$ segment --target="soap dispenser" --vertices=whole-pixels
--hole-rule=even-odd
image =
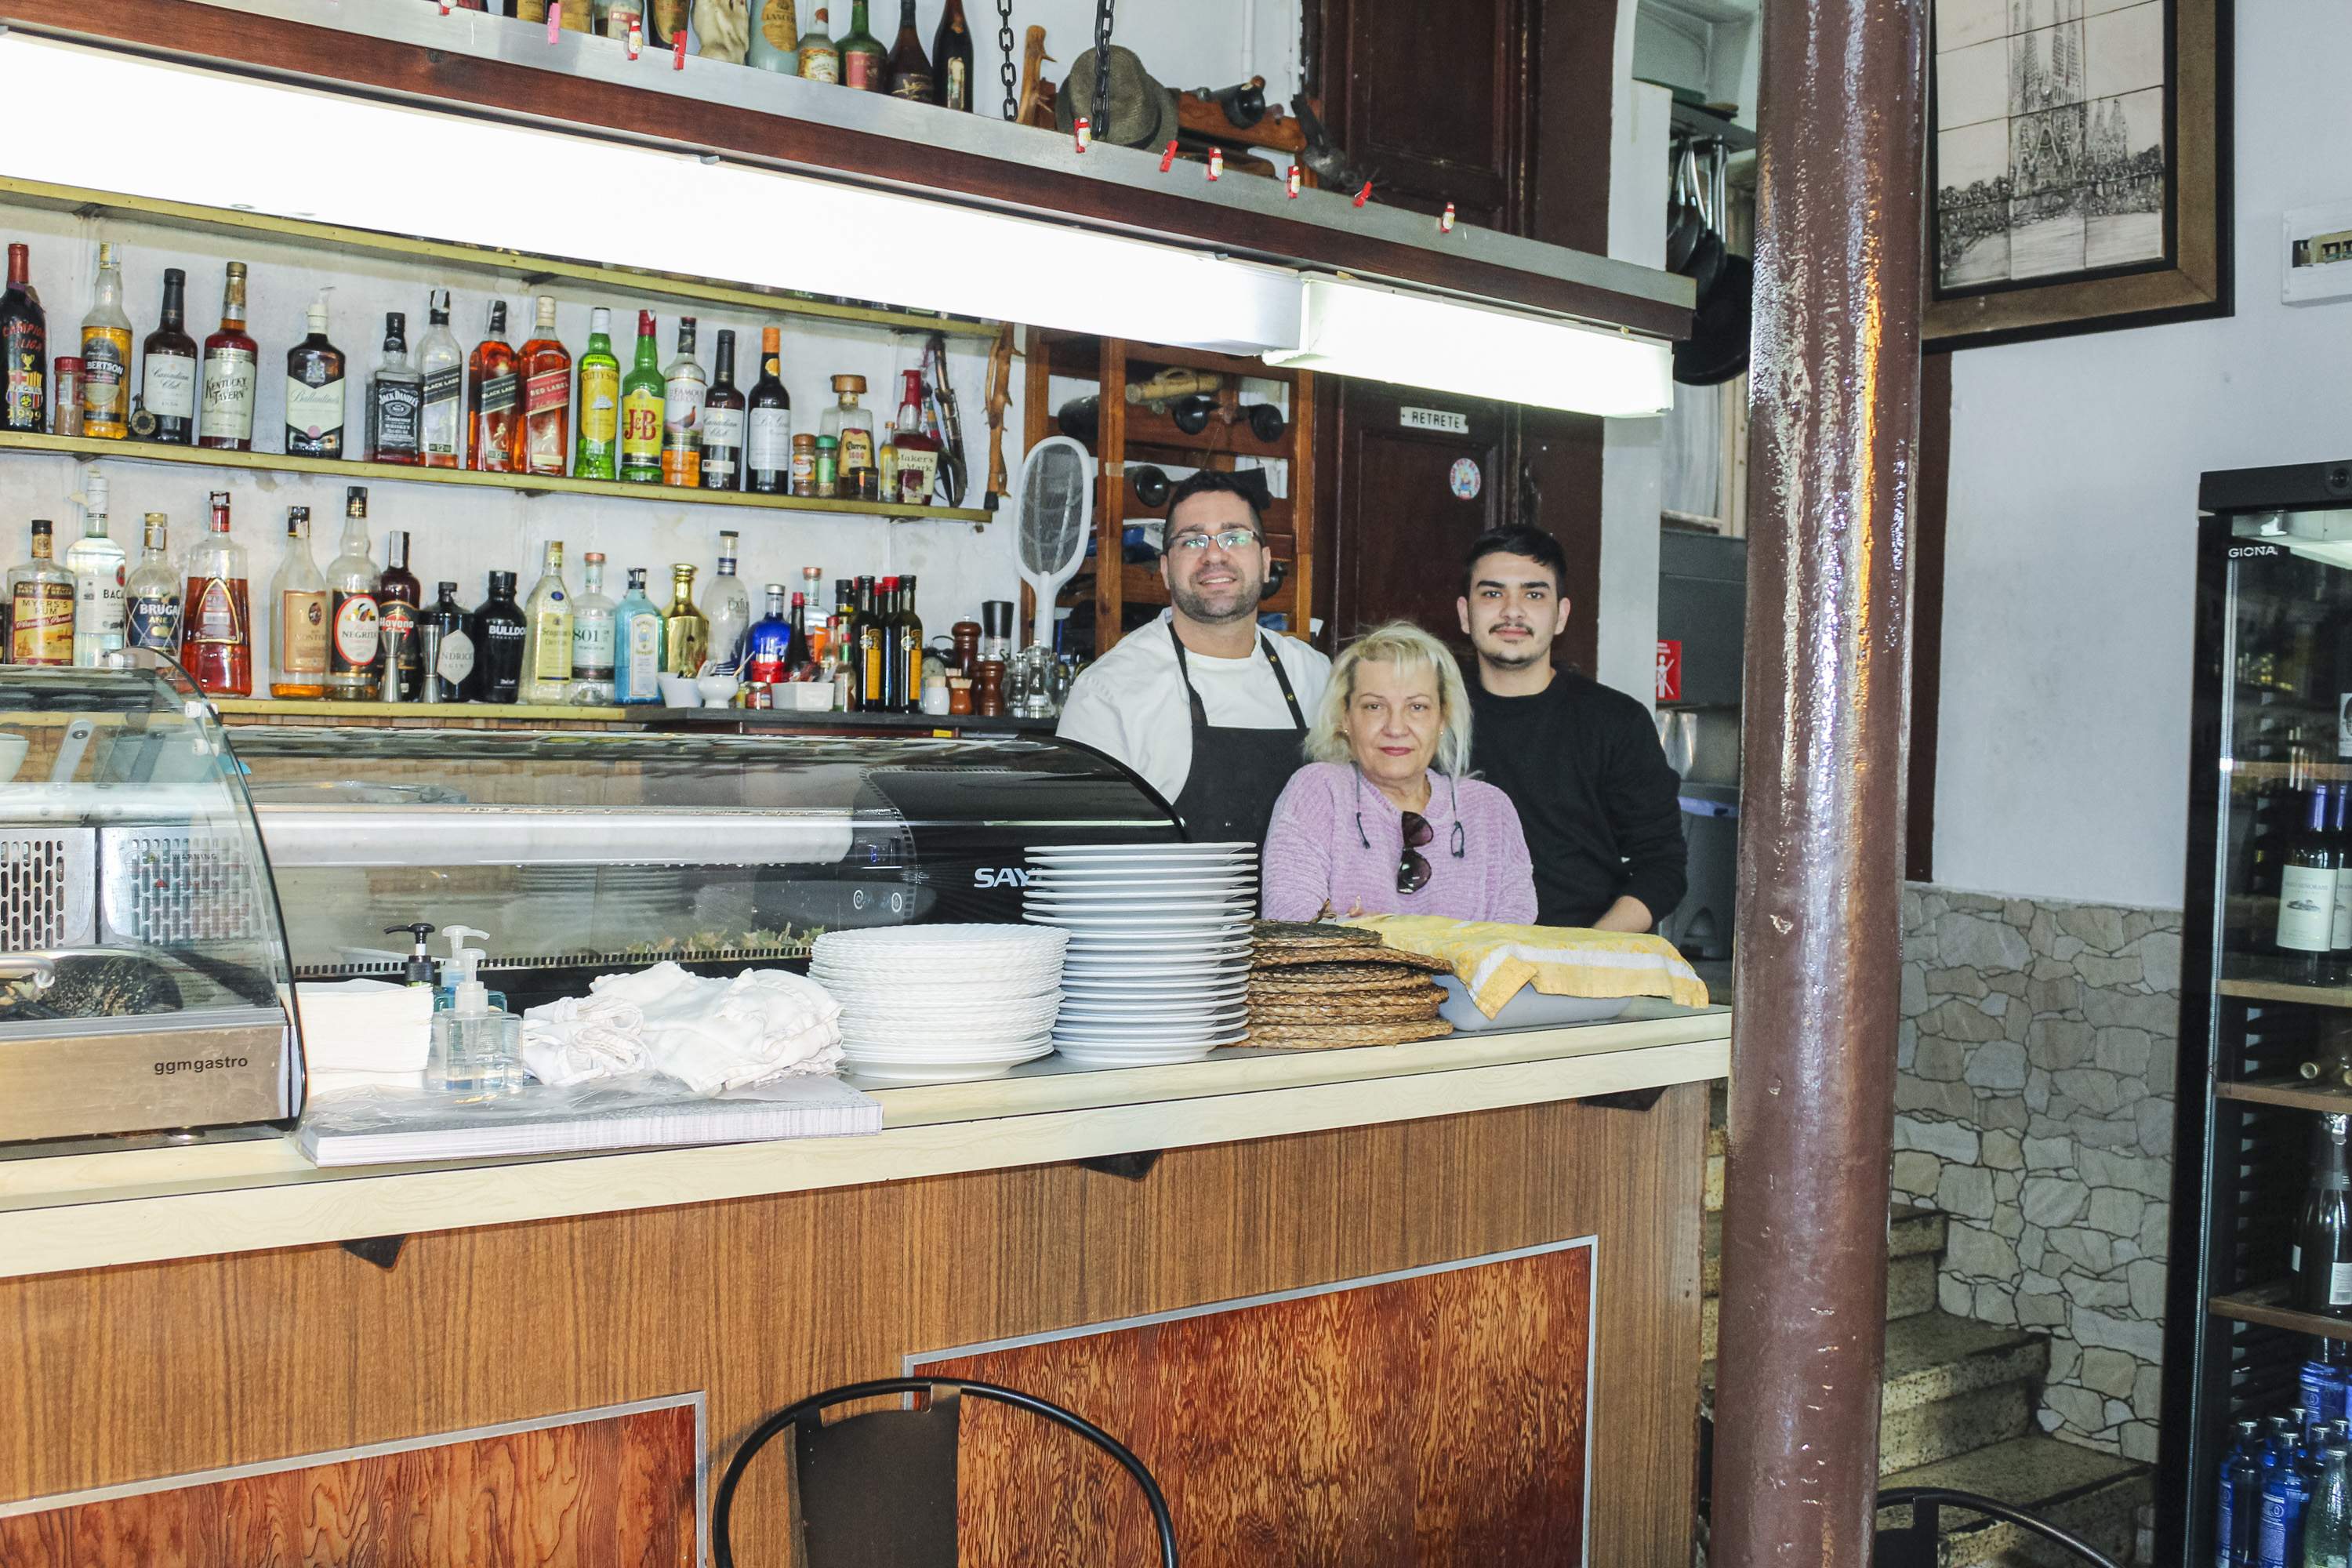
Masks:
[[[460,925],[442,927],[438,934],[449,942],[449,953],[441,963],[441,982],[435,993],[435,1009],[436,1013],[448,1011],[456,1005],[460,955],[465,952],[464,939],[467,937],[488,940],[488,932]],[[503,1009],[506,998],[499,993],[489,993],[489,1000],[493,1009]],[[485,954],[476,950],[477,964]]]
[[[525,1073],[520,1057],[521,1018],[492,1006],[478,972],[483,951],[457,945],[447,963],[455,982],[455,1002],[450,1009],[433,1015],[426,1082],[454,1096],[461,1102],[480,1102],[517,1093],[523,1086]]]
[[[434,962],[429,953],[428,942],[436,928],[429,922],[419,921],[403,925],[394,925],[383,928],[384,934],[409,933],[413,940],[413,948],[404,965],[404,985],[410,987],[434,987]]]

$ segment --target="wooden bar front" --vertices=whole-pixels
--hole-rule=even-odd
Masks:
[[[0,1280],[0,1563],[108,1564],[187,1558],[86,1548],[121,1536],[92,1525],[68,1559],[56,1555],[60,1505],[100,1489],[701,1393],[713,1475],[761,1415],[823,1386],[902,1372],[909,1358],[1593,1237],[1546,1277],[1590,1280],[1588,1321],[1494,1290],[1501,1271],[1448,1298],[1475,1310],[1390,1310],[1378,1289],[1350,1293],[1385,1321],[1321,1332],[1357,1306],[1296,1317],[1297,1344],[1238,1333],[1210,1377],[1188,1371],[1184,1416],[1156,1431],[1119,1432],[1133,1390],[1106,1384],[1098,1415],[1182,1495],[1202,1465],[1263,1467],[1265,1492],[1309,1489],[1260,1510],[1276,1528],[1179,1521],[1189,1563],[1363,1563],[1348,1515],[1418,1487],[1424,1506],[1378,1562],[1445,1562],[1445,1542],[1475,1538],[1482,1563],[1578,1563],[1580,1544],[1549,1532],[1563,1515],[1557,1476],[1507,1493],[1525,1528],[1510,1530],[1481,1479],[1590,1464],[1589,1562],[1685,1568],[1694,1500],[1706,1085],[1684,1084],[1644,1110],[1563,1102],[1170,1151],[1139,1180],[1061,1163],[415,1236],[387,1270],[331,1245]],[[1529,1378],[1470,1380],[1438,1448],[1377,1441],[1302,1459],[1296,1433],[1382,1420],[1381,1391],[1471,1363],[1529,1363]],[[742,1562],[785,1562],[781,1448],[753,1470],[735,1515]],[[1142,1562],[1144,1539],[1064,1513],[1029,1534],[1036,1561]],[[618,1535],[516,1531],[505,1539],[546,1544],[499,1561],[619,1563]],[[299,1531],[301,1563],[423,1563],[394,1536],[363,1542]],[[963,1488],[967,1561],[1017,1561],[981,1551],[974,1501],[992,1459],[968,1430]],[[1023,1351],[1046,1394],[1086,1386],[1054,1352],[1101,1345],[1081,1336]],[[1557,1334],[1589,1335],[1591,1389],[1560,1374]],[[1444,1510],[1470,1497],[1487,1516],[1458,1536]],[[1389,1358],[1386,1375],[1318,1357]],[[696,1535],[662,1560],[692,1563],[706,1547]]]

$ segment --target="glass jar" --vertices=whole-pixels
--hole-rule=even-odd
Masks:
[[[817,437],[810,434],[800,434],[793,437],[790,478],[790,494],[795,497],[814,497],[817,495]]]
[[[825,499],[835,499],[838,494],[838,440],[831,436],[819,436],[814,443],[814,496]]]

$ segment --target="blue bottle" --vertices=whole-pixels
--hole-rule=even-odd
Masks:
[[[2235,1436],[2220,1467],[2215,1531],[2215,1568],[2252,1568],[2254,1521],[2259,1511],[2262,1469],[2254,1456],[2258,1427],[2252,1420],[2237,1423]]]
[[[2324,1337],[2317,1342],[2312,1357],[2304,1363],[2300,1373],[2301,1393],[2309,1419],[2314,1426],[2324,1428],[2352,1415],[2352,1406],[2347,1406],[2347,1394],[2352,1394],[2352,1347]]]
[[[2293,1449],[2281,1456],[2265,1476],[2263,1486],[2256,1553],[2256,1568],[2302,1568],[2303,1520],[2313,1490],[2311,1474],[2304,1454]]]
[[[658,681],[663,646],[662,615],[646,593],[646,570],[643,567],[628,568],[626,593],[615,607],[614,700],[621,705],[656,704],[662,700]]]
[[[785,680],[799,655],[793,646],[793,627],[786,611],[784,585],[778,584],[766,584],[766,615],[751,627],[747,640],[743,678],[751,682],[771,684]]]

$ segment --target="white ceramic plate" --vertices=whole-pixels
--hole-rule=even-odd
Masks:
[[[885,926],[828,931],[817,937],[812,946],[814,954],[898,952],[908,948],[950,948],[971,952],[998,946],[1008,951],[1030,950],[1042,945],[1034,934],[1010,923],[943,923]]]
[[[1258,868],[1252,863],[1238,863],[1229,867],[1173,867],[1147,874],[1113,868],[1036,867],[1028,870],[1025,886],[1034,889],[1044,887],[1101,888],[1118,890],[1162,888],[1177,884],[1255,882]]]
[[[1105,1025],[1057,1026],[1054,1037],[1056,1047],[1105,1047],[1115,1049],[1129,1043],[1140,1049],[1192,1045],[1216,1045],[1244,1033],[1244,1021],[1221,1021],[1183,1027],[1157,1028],[1139,1019],[1129,1026]]]
[[[1192,915],[1164,915],[1117,912],[1066,914],[1024,909],[1024,919],[1034,923],[1058,928],[1082,927],[1099,931],[1178,931],[1187,929],[1221,930],[1232,929],[1245,937],[1250,918],[1246,912],[1225,913],[1207,912]]]
[[[1041,871],[1087,871],[1111,873],[1129,878],[1198,874],[1216,875],[1255,871],[1260,862],[1255,850],[1237,854],[1224,853],[1174,858],[1128,856],[1097,858],[1085,860],[1039,858],[1033,853],[1028,868],[1033,874]]]
[[[1250,919],[1257,903],[1254,894],[1242,894],[1226,898],[1175,899],[1157,896],[1129,900],[1070,900],[1055,896],[1031,894],[1024,900],[1024,911],[1079,919],[1104,919],[1119,921],[1136,916],[1173,919],[1196,916],[1213,921]]]
[[[1083,1008],[1066,1004],[1054,1026],[1057,1031],[1080,1032],[1089,1030],[1152,1035],[1181,1032],[1188,1036],[1196,1030],[1225,1025],[1238,1026],[1247,1020],[1247,1004],[1221,1003],[1181,1007],[1116,1005]]]
[[[1176,1005],[1196,999],[1246,994],[1249,984],[1246,974],[1218,973],[1206,973],[1198,979],[1174,979],[1137,982],[1118,974],[1087,978],[1064,985],[1064,1001],[1097,1000],[1161,1000]]]
[[[1033,1031],[1050,1022],[1064,997],[1057,992],[1016,1005],[992,1005],[962,1007],[892,1007],[881,1005],[845,1006],[841,1018],[842,1028],[867,1035],[898,1026],[929,1030],[968,1029],[976,1032],[1001,1033],[1024,1026]]]
[[[1063,1058],[1074,1067],[1106,1069],[1180,1064],[1202,1060],[1221,1046],[1240,1043],[1238,1039],[1169,1046],[1134,1051],[1097,1050],[1083,1045],[1056,1045]]]
[[[1222,854],[1256,854],[1259,846],[1250,841],[1223,841],[1207,843],[1160,843],[1024,846],[1023,851],[1033,858],[1085,859],[1106,857],[1154,858],[1179,858]]]
[[[1074,982],[1094,985],[1157,984],[1179,990],[1202,985],[1222,984],[1246,978],[1250,963],[1246,952],[1236,952],[1204,956],[1138,953],[1090,961],[1066,973],[1062,988],[1066,994]]]
[[[885,1084],[917,1084],[971,1081],[1003,1075],[1017,1066],[1053,1053],[1055,1047],[1050,1042],[1042,1047],[1032,1047],[1009,1059],[995,1061],[952,1060],[932,1061],[846,1058],[843,1067],[849,1075],[866,1081]]]

